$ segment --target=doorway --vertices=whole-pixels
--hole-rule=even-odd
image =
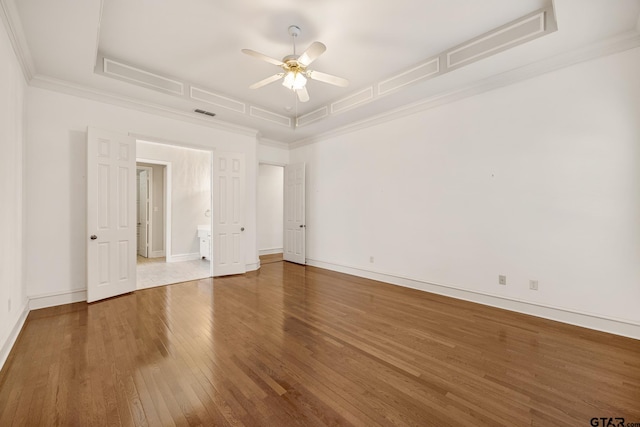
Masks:
[[[194,149],[185,147],[138,140],[136,144],[137,168],[141,169],[139,191],[144,192],[144,172],[151,168],[148,190],[150,197],[147,211],[151,224],[148,235],[150,249],[146,258],[139,253],[137,259],[137,288],[140,289],[212,277],[211,254],[211,172],[212,168],[211,151]],[[139,217],[144,218],[144,197],[141,197]],[[139,241],[143,245],[144,226],[142,227]]]
[[[137,256],[147,258],[151,257],[153,226],[152,222],[153,218],[152,209],[153,205],[153,171],[152,167],[137,162],[136,167],[136,209],[137,225],[136,230],[137,252]]]
[[[87,134],[87,188],[92,190],[87,192],[87,301],[92,302],[130,292],[136,289],[212,277],[214,272],[218,275],[243,274],[247,269],[244,238],[246,161],[244,152],[214,152],[214,147],[191,148],[175,142],[151,142],[111,131],[89,127]],[[139,283],[137,279],[136,198],[136,161],[167,166],[164,174],[165,214],[164,259],[155,263],[162,266],[149,275],[161,279],[152,283]],[[185,261],[198,261],[199,265],[209,265],[194,276],[174,271],[173,264],[186,265]],[[176,221],[185,212],[197,212],[187,216],[191,223]],[[201,162],[189,162],[190,155],[197,152],[201,154]],[[209,202],[193,203],[198,197],[206,196]],[[180,252],[180,243],[187,243],[187,253]],[[155,203],[146,204],[148,213],[153,211]],[[202,177],[194,181],[188,178]],[[140,257],[144,260],[156,259]]]
[[[259,163],[258,180],[258,216],[257,220],[258,228],[258,247],[261,264],[280,261],[282,260],[283,249],[284,223],[284,166],[280,165]]]

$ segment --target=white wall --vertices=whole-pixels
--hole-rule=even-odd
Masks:
[[[164,232],[165,228],[164,215],[164,176],[166,168],[165,165],[141,163],[137,163],[137,165],[144,166],[152,168],[153,181],[152,184],[152,198],[153,206],[151,207],[152,229],[152,245],[150,257],[156,256],[155,254],[159,254],[158,256],[164,256]]]
[[[283,248],[283,216],[284,172],[284,168],[279,166],[260,164],[258,176],[258,206],[257,210],[258,216],[258,248],[260,254],[264,254],[281,253]]]
[[[24,159],[25,91],[26,87],[22,72],[7,36],[3,21],[0,20],[0,369],[3,364],[18,333],[27,312],[27,296],[24,278],[24,255],[25,247],[23,243],[24,221],[23,196]]]
[[[287,149],[261,143],[259,143],[257,148],[258,160],[260,163],[276,165],[284,165],[289,164],[290,151]]]
[[[27,123],[27,166],[30,172],[27,181],[27,244],[29,248],[27,259],[27,290],[30,297],[63,294],[81,298],[86,287],[86,129],[91,126],[127,134],[145,135],[155,140],[180,142],[195,147],[209,147],[221,151],[244,152],[247,160],[245,247],[247,263],[250,267],[258,263],[256,225],[256,206],[257,164],[255,135],[248,132],[234,132],[209,127],[109,104],[33,87],[27,88]],[[70,299],[58,298],[57,302],[62,303]]]
[[[212,218],[205,216],[205,211],[210,210],[211,204],[211,152],[175,146],[149,143],[138,141],[136,145],[136,154],[138,158],[163,161],[171,163],[171,257],[177,257],[193,255],[199,259],[199,240],[197,234],[197,226],[210,224]]]
[[[640,337],[640,108],[640,49],[635,49],[573,66],[483,94],[292,150],[290,162],[307,161],[307,255],[310,263],[365,276],[377,271],[379,277],[396,283],[446,293],[452,288],[462,289],[461,297],[480,300],[492,295],[491,304],[507,299],[531,304],[519,306],[524,312],[534,306],[560,308],[547,317],[561,317],[564,312],[585,314],[603,329]],[[530,279],[539,280],[539,291],[528,290]],[[507,287],[498,285],[499,274],[507,275]],[[622,320],[602,325],[598,319]]]

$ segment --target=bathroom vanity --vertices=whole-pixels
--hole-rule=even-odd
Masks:
[[[210,259],[211,249],[211,226],[207,224],[208,225],[198,225],[197,230],[197,234],[199,239],[200,245],[200,255],[202,259]]]

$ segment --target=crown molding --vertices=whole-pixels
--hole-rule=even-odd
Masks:
[[[439,93],[421,100],[320,134],[292,142],[289,146],[292,149],[321,142],[341,135],[351,133],[375,125],[410,115],[492,90],[506,86],[580,63],[628,50],[640,47],[640,32],[633,30],[609,39],[554,56],[546,59],[483,79],[461,88]]]
[[[157,104],[142,101],[137,99],[114,94],[75,84],[70,82],[41,75],[36,75],[31,80],[29,84],[30,86],[59,92],[78,97],[118,106],[147,113],[159,115],[169,118],[209,127],[238,134],[256,137],[258,131],[254,129],[221,121],[211,118],[206,118],[196,114]]]
[[[36,73],[35,63],[28,47],[22,26],[13,0],[0,0],[0,18],[3,22],[8,36],[22,70],[26,82],[29,83]]]
[[[260,134],[258,134],[257,141],[259,145],[277,148],[287,150],[289,150],[289,144],[282,142],[262,137]]]

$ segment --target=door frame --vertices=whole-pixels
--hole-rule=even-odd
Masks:
[[[258,166],[256,173],[257,180],[259,180],[260,166],[263,165],[279,167],[283,167],[283,173],[284,175],[284,168],[289,164],[281,162],[267,162],[259,161]],[[283,212],[282,218],[283,232],[282,236],[283,240],[283,255],[284,253],[284,209]],[[256,213],[257,219],[261,215],[258,204],[256,204]],[[285,180],[283,175],[283,180],[282,185],[283,196],[284,196],[285,186]],[[256,243],[258,240],[260,231],[258,228],[256,231]],[[258,259],[260,256],[260,250],[261,249],[257,248],[258,252]],[[258,184],[255,189],[258,190]],[[283,203],[283,209],[284,207],[284,201]],[[256,219],[256,225],[258,222]]]
[[[151,258],[153,238],[152,234],[153,226],[153,213],[152,209],[153,203],[153,168],[148,166],[142,166],[138,165],[139,161],[136,157],[136,172],[139,170],[143,170],[147,171],[148,175],[148,206],[147,211],[148,218],[147,241],[147,258]]]
[[[215,147],[194,144],[177,141],[130,132],[129,136],[133,138],[136,142],[142,142],[161,145],[166,145],[209,152],[210,162],[210,204],[209,208],[211,213],[210,220],[210,224],[211,230],[213,230],[214,220],[213,195],[214,155],[216,151]],[[152,159],[145,159],[136,157],[136,161],[153,164],[160,164],[166,166],[165,183],[165,204],[166,208],[165,213],[165,251],[166,261],[170,263],[171,251],[171,192],[171,176],[171,162]],[[214,274],[213,258],[214,254],[213,243],[211,247],[210,272],[209,278],[213,278]]]

